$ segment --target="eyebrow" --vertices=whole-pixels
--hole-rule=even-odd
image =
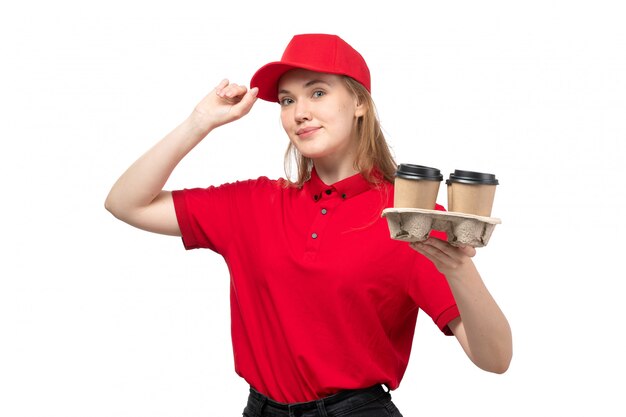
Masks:
[[[324,84],[331,86],[332,85],[328,82],[320,79],[314,79],[307,82],[303,85],[303,88],[307,88],[311,86],[319,83]],[[285,89],[280,89],[282,90],[279,90],[278,94],[287,94],[290,92],[289,91]]]

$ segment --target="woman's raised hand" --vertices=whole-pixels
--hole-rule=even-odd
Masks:
[[[192,114],[193,119],[197,125],[208,131],[219,126],[229,123],[242,117],[248,113],[257,99],[258,88],[253,88],[249,90],[244,86],[232,83],[224,79],[205,97],[196,106]]]

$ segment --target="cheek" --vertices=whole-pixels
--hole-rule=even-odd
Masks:
[[[355,120],[353,110],[350,106],[342,106],[337,109],[334,119],[336,126],[345,134],[349,133],[353,130]]]
[[[280,121],[282,126],[285,131],[288,131],[289,124],[289,120],[290,120],[285,111],[281,111],[280,116]]]
[[[356,109],[352,102],[345,102],[335,108],[335,115],[336,119],[341,121],[345,124],[346,123],[350,125],[352,124],[356,117]]]

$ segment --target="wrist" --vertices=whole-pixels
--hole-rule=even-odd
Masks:
[[[192,113],[188,116],[184,123],[187,125],[187,128],[196,134],[201,135],[203,138],[215,128],[210,122],[207,122],[206,117],[199,113],[194,109]]]

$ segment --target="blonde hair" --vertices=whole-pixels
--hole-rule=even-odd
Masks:
[[[366,180],[373,184],[377,184],[381,181],[371,174],[373,170],[377,169],[385,180],[393,183],[397,166],[382,131],[373,99],[365,87],[355,80],[347,76],[343,76],[344,83],[353,96],[366,106],[364,115],[357,120],[356,132],[358,144],[356,157],[354,163],[354,168],[360,172]],[[284,165],[287,178],[286,186],[302,186],[310,177],[313,166],[313,161],[299,153],[295,146],[290,142],[285,153]],[[295,160],[297,171],[297,178],[295,182],[290,181],[291,162]]]

